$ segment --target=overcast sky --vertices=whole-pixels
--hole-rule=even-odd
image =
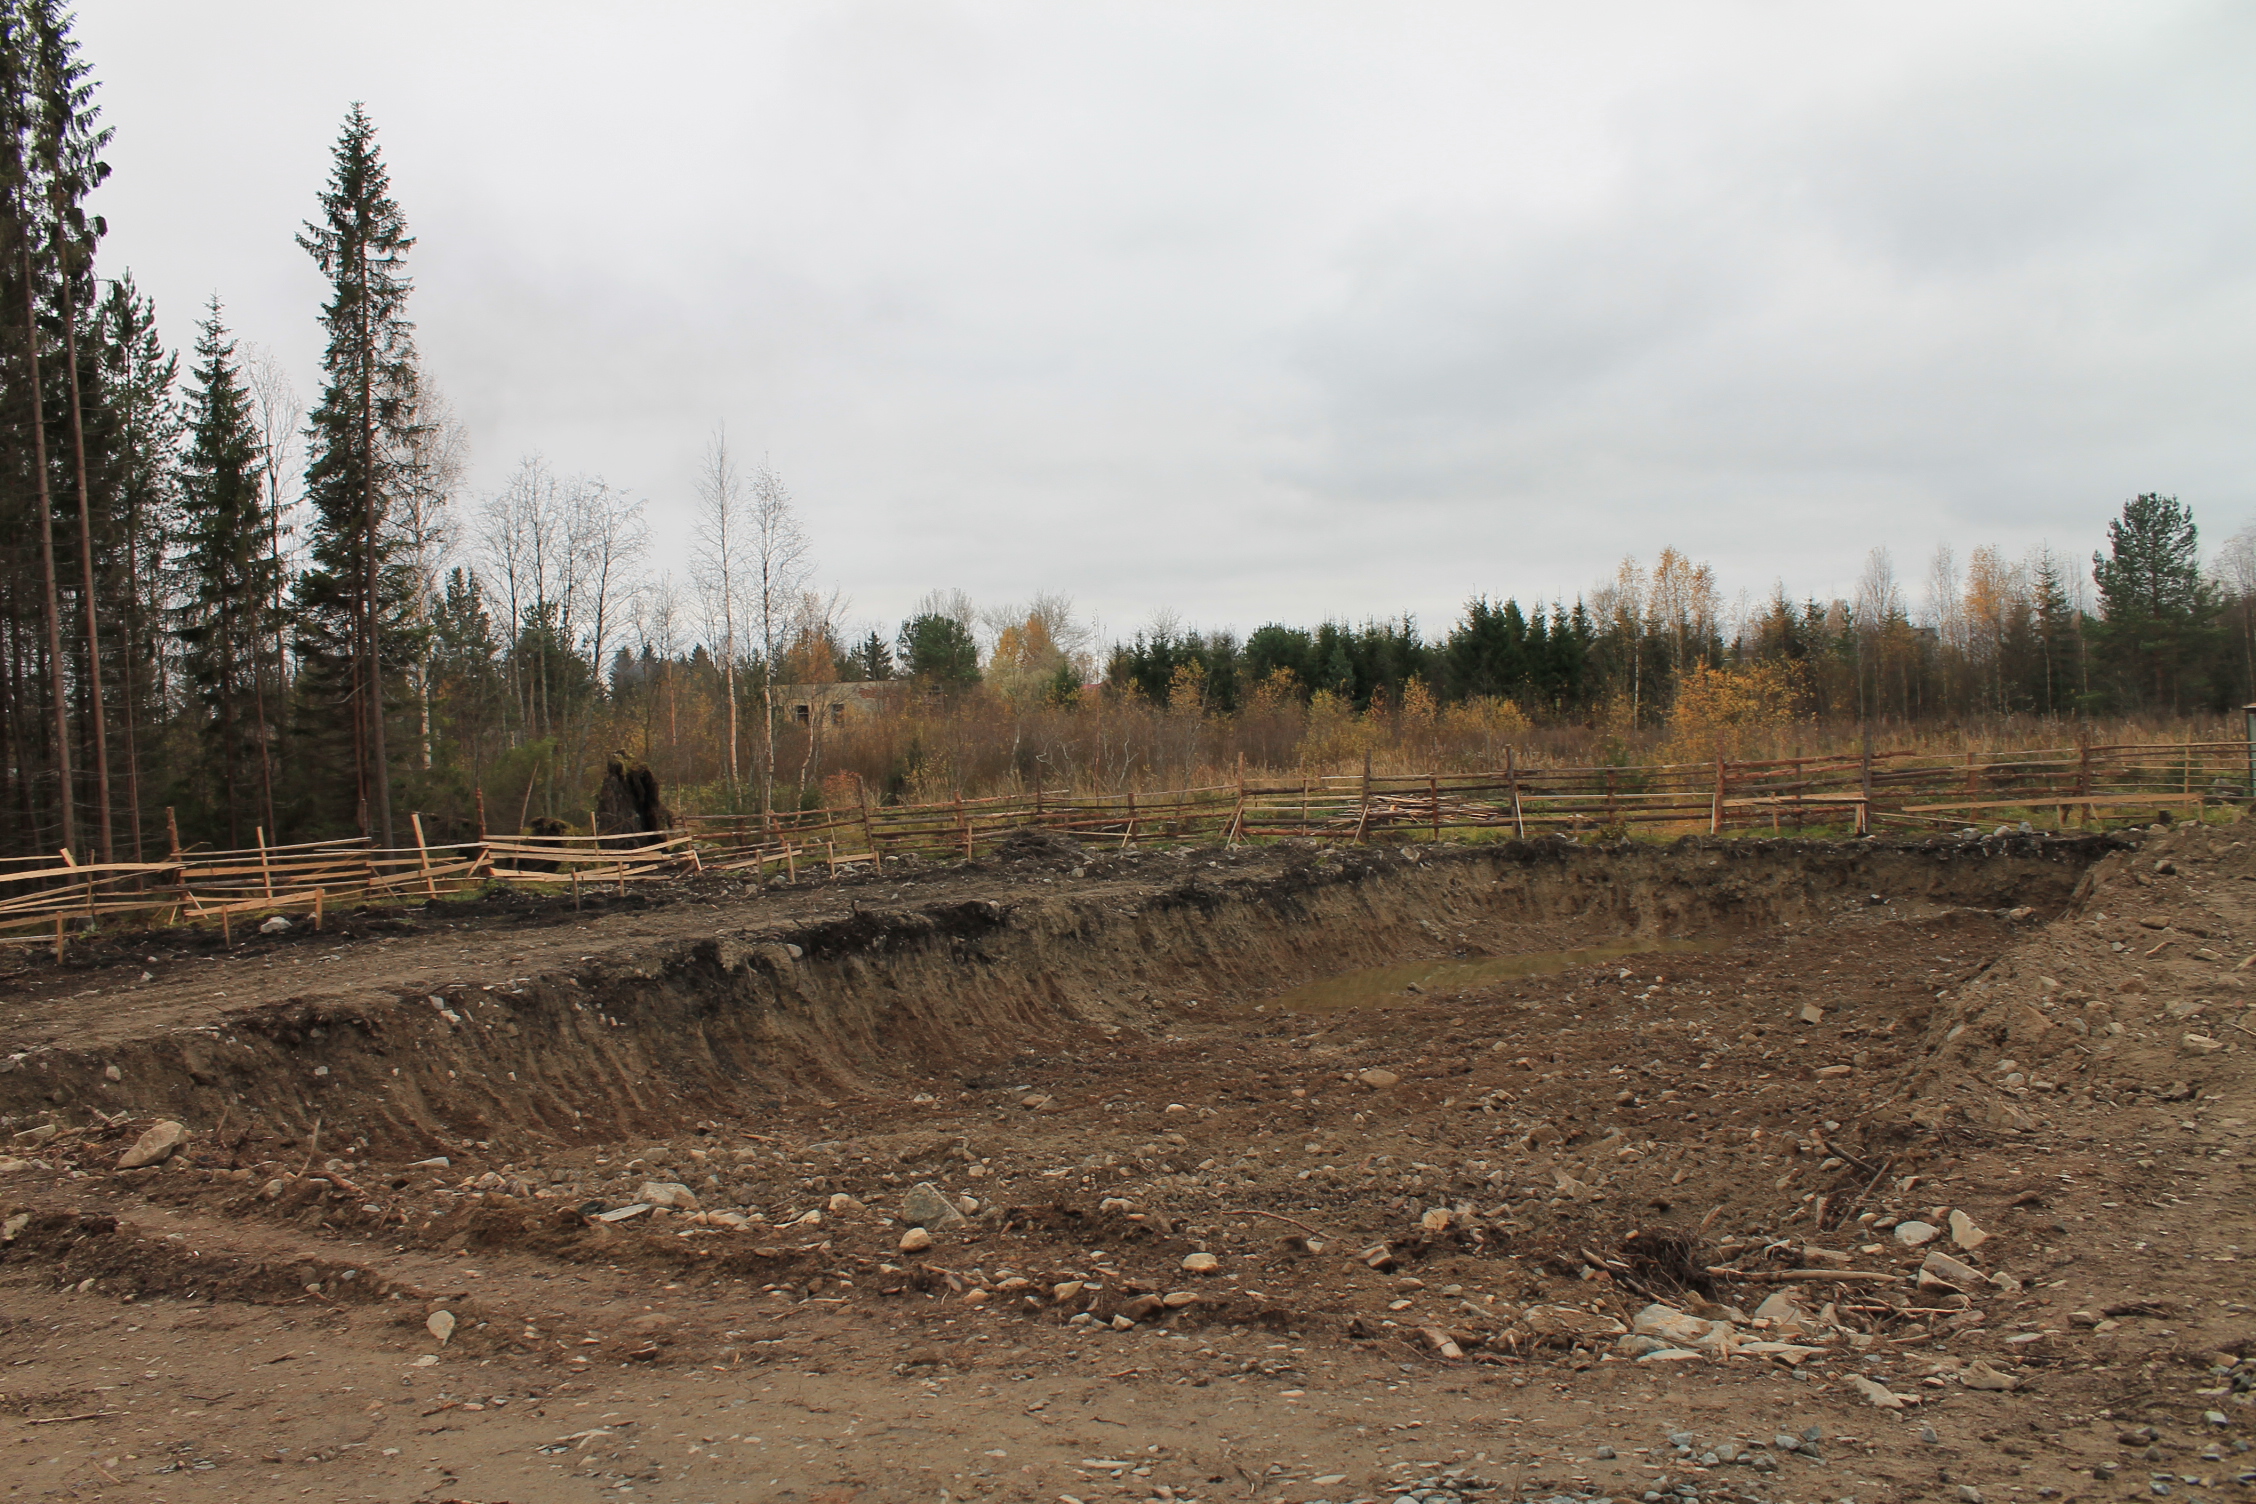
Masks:
[[[105,270],[132,269],[177,345],[216,291],[241,337],[276,349],[312,394],[321,283],[291,236],[312,211],[347,104],[365,101],[416,235],[414,312],[427,368],[468,424],[477,494],[533,452],[647,497],[663,563],[681,567],[698,452],[718,425],[793,487],[825,572],[866,620],[891,622],[931,587],[961,587],[983,604],[1067,591],[1119,636],[1163,609],[1212,627],[1412,612],[1439,631],[1469,595],[1568,596],[1666,543],[1713,563],[1727,592],[1845,593],[1876,544],[1915,580],[1938,543],[2089,553],[2124,498],[2157,489],[2190,502],[2212,546],[2256,513],[2256,8],[2244,4],[1542,5],[964,4],[330,5],[93,0],[78,21],[114,141]]]

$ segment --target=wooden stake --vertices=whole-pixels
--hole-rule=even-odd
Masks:
[[[1225,846],[1234,846],[1237,842],[1242,826],[1246,798],[1245,783],[1245,755],[1241,752],[1238,757],[1236,804],[1225,837]]]
[[[2085,797],[2079,819],[2080,826],[2088,828],[2093,817],[2092,806],[2089,800],[2091,792],[2091,749],[2088,738],[2088,731],[2079,729],[2079,767],[2077,792]]]
[[[181,855],[181,846],[174,807],[168,806],[166,810],[166,819],[168,832],[170,855],[172,859],[177,861]]]
[[[435,883],[431,876],[428,850],[419,810],[411,813],[411,821],[417,845],[420,871],[426,887],[428,897],[434,901],[437,897]]]
[[[1506,769],[1512,818],[1516,839],[1524,839],[1526,835],[1519,786],[1516,770],[1516,761],[1514,749],[1508,745],[1506,749]]]
[[[54,961],[59,965],[63,962],[65,950],[65,921],[59,914],[54,921],[55,936],[54,943]]]
[[[271,901],[274,895],[271,865],[263,826],[255,827],[264,889],[264,897]]]
[[[223,940],[223,945],[231,948],[231,922],[228,907],[222,906],[219,911],[222,922]]]
[[[1359,815],[1353,838],[1355,842],[1361,843],[1365,837],[1370,809],[1372,774],[1370,753],[1367,748],[1364,756]]]
[[[856,776],[857,800],[865,839],[873,856],[873,866],[882,871],[882,853],[874,831],[867,794],[866,783],[857,771]]]
[[[476,811],[479,839],[482,844],[488,841],[489,837],[482,784],[475,788]]]
[[[1438,791],[1438,775],[1429,771],[1429,792],[1431,803],[1432,827],[1432,840],[1438,844],[1441,828],[1441,810]]]
[[[317,887],[314,892],[313,923],[317,932],[322,928],[324,913],[325,890]]]

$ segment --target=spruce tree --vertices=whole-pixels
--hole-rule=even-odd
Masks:
[[[2039,656],[2037,683],[2032,686],[2037,707],[2045,714],[2056,714],[2073,701],[2076,691],[2074,656],[2077,643],[2077,614],[2071,606],[2060,568],[2049,549],[2041,550],[2032,569],[2031,583]]]
[[[200,328],[187,415],[188,444],[179,470],[180,514],[177,636],[182,644],[184,676],[193,707],[206,785],[202,802],[212,824],[224,828],[229,848],[245,846],[246,813],[258,811],[270,832],[274,826],[263,645],[272,626],[266,619],[273,593],[261,445],[244,382],[215,297]]]
[[[406,303],[411,287],[403,263],[414,242],[395,200],[368,115],[355,103],[333,153],[333,175],[320,197],[321,215],[298,238],[332,286],[320,318],[327,336],[321,398],[310,419],[306,494],[312,505],[311,566],[299,581],[297,595],[303,692],[319,719],[344,709],[353,729],[360,827],[387,847],[394,844],[385,707],[385,664],[404,662],[408,590],[385,525],[403,478],[417,411],[417,365]]]
[[[152,305],[127,274],[110,284],[97,315],[97,360],[112,523],[117,541],[111,571],[129,838],[137,861],[145,859],[144,813],[153,813],[146,790],[163,787],[162,739],[148,735],[156,708],[164,705],[164,654],[159,601],[168,540],[174,526],[181,416],[174,388],[179,358],[159,338]]]

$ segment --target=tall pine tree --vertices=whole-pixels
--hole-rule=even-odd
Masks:
[[[60,313],[67,392],[66,410],[75,490],[83,646],[81,704],[95,782],[94,803],[98,847],[102,861],[114,860],[114,805],[108,739],[106,659],[101,646],[100,609],[105,594],[96,576],[101,549],[96,529],[90,477],[78,333],[81,310],[93,306],[93,252],[106,227],[100,217],[85,214],[83,200],[110,175],[100,156],[112,133],[98,125],[90,73],[69,30],[69,20],[55,0],[25,0],[34,46],[34,88],[38,103],[37,151],[44,184],[56,311]]]
[[[2108,551],[2093,554],[2093,571],[2102,617],[2095,631],[2098,646],[2115,673],[2126,708],[2178,711],[2200,688],[2219,606],[2216,589],[2201,569],[2197,530],[2190,510],[2174,497],[2146,492],[2125,503],[2120,517],[2108,523]]]
[[[215,297],[199,331],[187,416],[188,444],[179,470],[180,524],[177,554],[179,610],[175,630],[183,647],[183,670],[202,751],[197,806],[213,833],[224,831],[228,848],[242,848],[254,815],[268,832],[275,829],[265,653],[273,586],[261,445],[244,382]]]
[[[113,612],[129,838],[137,861],[146,859],[144,817],[157,814],[154,798],[165,785],[162,737],[155,732],[168,699],[160,590],[168,542],[174,526],[181,419],[175,387],[179,359],[159,338],[153,307],[128,274],[111,283],[98,312],[99,381],[109,465],[110,512],[117,543],[110,562],[115,592]]]
[[[8,321],[15,325],[9,384],[26,408],[19,421],[23,439],[10,467],[29,470],[23,477],[31,504],[22,520],[35,529],[39,562],[39,613],[43,653],[10,654],[29,673],[11,676],[12,700],[19,700],[31,676],[44,679],[55,826],[45,828],[41,798],[26,797],[25,823],[35,848],[50,828],[66,849],[77,845],[68,665],[62,642],[63,617],[54,523],[46,398],[42,368],[46,339],[40,316],[42,299],[51,291],[53,269],[41,92],[41,42],[36,5],[0,4],[0,227],[4,227]],[[16,766],[27,770],[33,762],[21,718],[15,718]]]
[[[320,318],[327,336],[321,398],[311,417],[306,492],[313,509],[311,565],[297,583],[302,692],[317,726],[345,710],[352,730],[359,826],[386,847],[394,844],[386,714],[386,665],[405,661],[408,591],[386,523],[408,462],[417,405],[417,364],[406,304],[411,287],[404,260],[414,242],[395,200],[368,115],[355,103],[334,152],[332,177],[320,198],[320,216],[298,238],[332,286]]]

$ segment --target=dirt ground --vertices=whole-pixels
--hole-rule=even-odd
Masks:
[[[94,939],[0,979],[0,1413],[5,1497],[447,1500],[1314,1500],[2242,1498],[2251,1490],[2251,1286],[2249,957],[2256,851],[2233,826],[2122,840],[1711,844],[1099,855],[1036,842],[998,862],[761,893],[708,884],[602,904],[502,899],[217,944],[178,934]],[[118,1160],[160,1120],[184,1125],[185,1145],[150,1168]]]

